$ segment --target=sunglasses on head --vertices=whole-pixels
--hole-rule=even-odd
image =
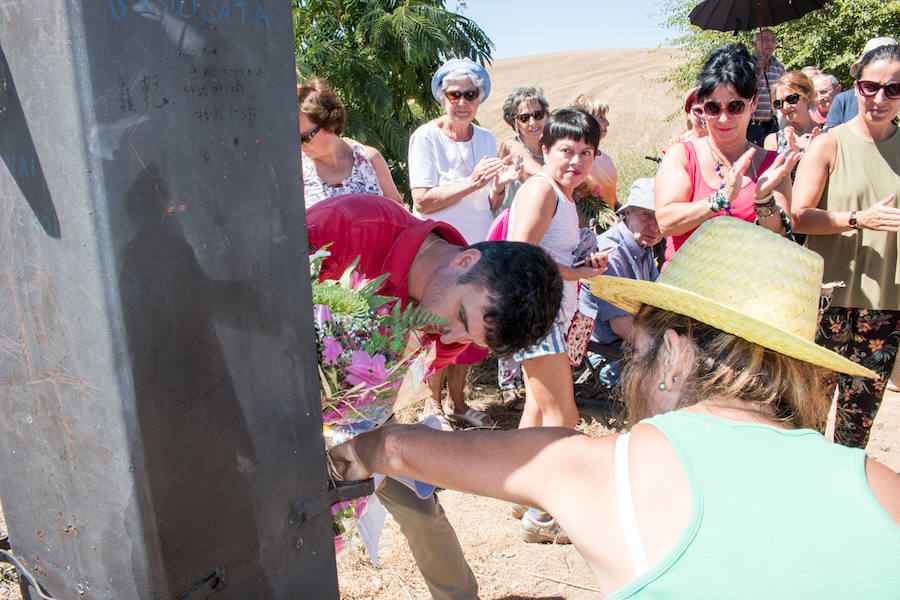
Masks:
[[[729,115],[737,115],[743,113],[747,105],[745,101],[741,100],[733,100],[726,103],[720,103],[713,101],[708,101],[703,104],[703,111],[710,116],[718,116],[722,110],[726,110]]]
[[[793,93],[784,97],[784,99],[777,99],[773,100],[772,104],[775,109],[781,109],[785,104],[795,105],[799,101],[800,97],[800,93]]]
[[[479,94],[479,90],[471,90],[463,91],[453,90],[451,91],[446,91],[445,94],[446,97],[454,101],[458,101],[459,99],[464,97],[468,101],[473,101],[478,98]]]
[[[887,84],[883,84],[871,81],[863,80],[857,81],[857,87],[863,96],[870,97],[877,95],[878,91],[884,88],[884,94],[887,99],[896,99],[900,98],[900,82],[892,82]]]
[[[516,116],[518,121],[524,124],[528,122],[532,118],[537,121],[545,119],[546,111],[542,109],[527,113],[523,113]]]
[[[313,138],[320,130],[322,128],[319,126],[317,126],[309,132],[305,134],[300,134],[300,139],[301,143],[309,143]]]

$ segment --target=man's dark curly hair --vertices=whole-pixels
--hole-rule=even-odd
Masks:
[[[480,285],[487,289],[491,300],[484,316],[486,342],[491,349],[504,357],[535,344],[548,335],[557,315],[562,300],[563,284],[557,265],[543,249],[528,243],[504,241],[489,241],[471,245],[466,248],[478,250],[481,254],[481,259],[459,279],[458,283]]]

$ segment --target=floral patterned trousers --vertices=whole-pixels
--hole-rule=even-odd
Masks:
[[[817,343],[874,371],[879,375],[877,380],[831,372],[827,378],[825,384],[826,397],[832,398],[836,386],[838,390],[835,431],[835,442],[847,446],[864,448],[868,441],[871,427],[882,400],[888,380],[897,356],[900,339],[900,311],[863,309],[840,307],[829,307],[823,314],[819,324],[816,339]]]

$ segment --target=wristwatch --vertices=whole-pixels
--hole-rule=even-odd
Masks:
[[[859,225],[856,216],[856,211],[851,211],[849,217],[848,223],[851,228],[854,229],[859,229]]]

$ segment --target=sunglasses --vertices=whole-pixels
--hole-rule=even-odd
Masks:
[[[793,93],[788,95],[783,99],[777,99],[773,100],[772,104],[775,109],[781,109],[785,104],[795,105],[800,99],[800,93]]]
[[[709,101],[703,104],[703,111],[710,116],[718,116],[722,110],[726,110],[729,115],[738,115],[743,113],[747,105],[745,101],[741,100],[733,100],[727,103],[720,103],[712,101]]]
[[[306,134],[300,134],[300,140],[302,144],[309,143],[318,132],[319,132],[321,128],[320,126],[316,126],[316,127]]]
[[[857,81],[857,87],[862,95],[866,97],[876,96],[880,89],[884,89],[884,94],[887,99],[896,99],[900,98],[900,82],[894,82],[886,84],[881,84],[876,82],[864,80]]]
[[[521,123],[526,124],[532,118],[537,121],[544,120],[546,113],[546,111],[542,109],[527,113],[523,113],[516,116],[517,120]]]
[[[444,96],[454,101],[458,101],[459,99],[464,97],[469,102],[473,101],[477,99],[479,95],[479,90],[473,90],[461,91],[454,90],[450,91],[446,91]]]
[[[694,115],[698,116],[702,116],[704,113],[704,108],[700,106],[695,106],[690,109],[690,110]]]

